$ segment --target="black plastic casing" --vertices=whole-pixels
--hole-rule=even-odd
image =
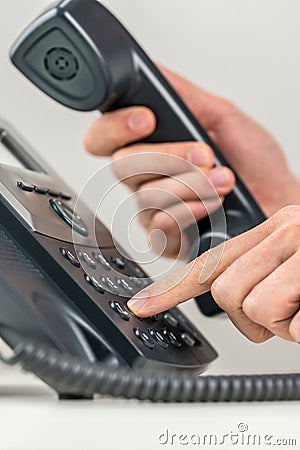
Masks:
[[[197,141],[204,142],[211,146],[216,156],[216,165],[229,166],[228,162],[184,103],[155,65],[132,36],[114,16],[96,0],[69,0],[60,2],[48,10],[30,25],[15,43],[11,53],[12,62],[25,76],[49,96],[62,104],[75,110],[86,111],[98,109],[102,112],[112,111],[120,108],[137,105],[143,105],[153,110],[157,118],[157,129],[146,141],[153,143],[185,141]],[[246,231],[261,223],[266,217],[236,173],[236,184],[233,190],[227,197],[224,204],[227,230],[223,229],[222,214],[216,212],[214,222],[217,226],[211,229],[211,220],[207,218],[199,222],[200,240],[192,241],[191,259],[195,257],[206,250]],[[64,78],[64,73],[69,76],[70,65],[65,70],[63,62],[62,75],[63,79],[58,79],[49,72],[48,59],[48,52],[54,49],[58,50],[57,54],[64,49],[69,51],[71,56],[67,56],[67,61],[74,69],[69,78]],[[198,306],[207,316],[220,311],[209,293],[197,298]],[[218,214],[220,214],[220,225],[218,228]],[[54,30],[60,31],[56,35],[52,34]]]
[[[0,339],[14,349],[23,341],[32,340],[58,350],[62,353],[75,356],[84,361],[99,362],[116,369],[120,367],[145,368],[146,370],[181,371],[192,374],[199,374],[218,356],[214,349],[183,312],[174,307],[167,316],[163,313],[151,318],[139,319],[127,307],[128,299],[152,281],[147,275],[113,239],[109,231],[95,215],[44,162],[35,156],[34,150],[8,125],[2,126],[0,120],[0,146],[13,155],[19,164],[0,163]],[[66,217],[52,206],[54,201],[73,213]],[[128,291],[118,280],[127,281],[132,289]],[[59,384],[51,384],[60,394],[64,394]],[[76,226],[80,223],[84,225],[85,233]],[[107,284],[108,276],[112,283]]]

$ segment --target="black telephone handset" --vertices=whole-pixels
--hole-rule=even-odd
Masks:
[[[59,2],[47,10],[26,29],[14,45],[11,54],[12,61],[25,76],[49,96],[66,106],[76,110],[87,111],[98,109],[102,112],[111,111],[125,106],[143,105],[153,109],[157,118],[157,129],[147,140],[153,143],[184,141],[198,141],[208,143],[215,151],[217,165],[229,166],[222,154],[161,73],[135,40],[116,18],[105,7],[95,0],[69,0]],[[265,220],[265,216],[236,173],[236,185],[225,201],[224,206],[227,229],[224,229],[223,214],[218,228],[218,216],[214,221],[214,230],[211,229],[211,221],[206,219],[199,222],[200,242],[195,242],[191,253],[196,256],[204,251],[253,227]],[[209,293],[197,298],[198,305],[205,314],[210,315],[220,311]]]

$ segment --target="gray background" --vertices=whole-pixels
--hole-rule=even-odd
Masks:
[[[179,71],[209,90],[231,99],[266,126],[281,142],[295,173],[300,173],[300,162],[298,147],[298,130],[300,94],[299,82],[300,76],[300,26],[300,3],[296,0],[184,0],[111,0],[106,2],[123,20],[139,39],[154,58]],[[82,145],[83,134],[96,114],[85,114],[69,111],[45,97],[20,76],[9,64],[7,55],[8,49],[18,32],[50,2],[43,0],[0,0],[0,116],[11,122],[76,191],[80,191],[89,176],[106,162],[86,155]],[[211,370],[225,372],[298,370],[298,346],[276,340],[258,347],[248,342],[234,330],[225,318],[210,320],[201,317],[191,301],[185,308],[219,350],[221,357]],[[107,209],[102,219],[109,224],[114,210]],[[144,245],[144,234],[139,232],[140,245]],[[116,195],[121,198],[125,191],[120,190]]]

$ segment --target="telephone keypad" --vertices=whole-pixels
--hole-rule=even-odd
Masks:
[[[85,273],[84,277],[86,282],[102,297],[98,299],[113,321],[120,320],[117,325],[123,329],[123,333],[128,334],[127,324],[132,324],[131,329],[137,341],[136,344],[141,343],[148,351],[155,352],[160,358],[164,358],[161,353],[162,352],[172,359],[177,358],[176,353],[181,354],[182,349],[191,349],[202,346],[202,337],[189,321],[177,310],[170,310],[145,319],[137,317],[127,306],[127,301],[152,282],[139,267],[135,268],[133,263],[117,253],[116,249],[112,248],[95,249],[82,246],[77,252],[79,261],[84,261],[87,266],[95,268],[94,275]],[[63,254],[68,260],[75,251],[64,249]],[[120,266],[116,274],[116,265]],[[125,329],[121,327],[124,322]]]
[[[137,338],[151,350],[155,347],[155,343],[164,350],[168,349],[170,345],[175,348],[180,349],[183,344],[188,347],[194,347],[199,342],[196,337],[197,331],[186,327],[184,321],[182,324],[180,318],[176,316],[170,311],[163,313],[148,318],[146,322],[150,321],[154,324],[157,324],[155,328],[151,327],[144,331],[140,328],[135,328],[134,332]],[[118,295],[126,294],[131,298],[134,294],[153,281],[142,278],[138,278],[134,276],[129,276],[130,283],[122,276],[116,276],[114,280],[102,273],[98,281],[95,277],[91,276],[86,273],[84,277],[87,283],[93,287],[96,291],[102,294],[109,292]],[[80,259],[93,269],[100,267],[106,271],[110,271],[112,268],[104,255],[98,251],[92,251],[90,256],[88,252],[80,249],[77,253]],[[114,300],[110,300],[108,303],[111,309],[120,317],[125,321],[130,321],[130,316],[141,322],[145,320],[134,315],[131,311],[126,308],[126,302],[123,307],[120,301]],[[132,273],[133,264],[126,261],[125,259],[117,257],[110,257],[111,261],[122,268],[124,267]],[[71,251],[64,248],[60,248],[62,255],[77,267],[80,267],[80,263]],[[139,268],[134,272],[144,276],[144,274]],[[161,323],[161,328],[158,327]]]

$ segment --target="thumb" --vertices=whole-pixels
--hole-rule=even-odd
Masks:
[[[243,254],[255,246],[273,232],[276,226],[276,220],[273,216],[257,227],[222,244],[206,252],[186,266],[182,268],[166,278],[151,285],[139,293],[128,302],[128,306],[134,314],[140,317],[148,317],[170,309],[189,299],[202,294],[210,290],[213,283],[231,264]]]
[[[228,118],[228,114],[231,113],[234,107],[230,102],[205,91],[179,75],[167,69],[163,65],[158,65],[159,69],[183,100],[207,131],[212,131],[217,132],[218,128],[222,125],[224,119]]]

